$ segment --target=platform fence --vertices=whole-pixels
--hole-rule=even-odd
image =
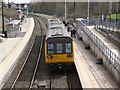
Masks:
[[[89,38],[94,44],[95,45],[97,46],[102,53],[102,54],[106,55],[105,56],[114,67],[119,73],[120,71],[120,57],[117,57],[120,55],[116,55],[113,51],[109,49],[109,47],[102,42],[93,32],[90,32],[92,31],[88,29],[86,25],[87,24],[84,24],[81,20],[78,24],[78,25],[81,29]]]

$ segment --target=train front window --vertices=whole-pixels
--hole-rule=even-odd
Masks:
[[[63,53],[63,50],[62,43],[57,43],[57,53]]]
[[[65,45],[66,49],[66,53],[71,53],[72,51],[71,47],[71,43],[66,43]]]
[[[46,44],[47,46],[47,54],[69,54],[73,52],[72,49],[72,40],[69,38],[61,37],[63,38],[52,38],[48,39]]]
[[[47,49],[48,53],[49,54],[53,54],[54,52],[53,44],[47,44],[47,47],[48,51]]]

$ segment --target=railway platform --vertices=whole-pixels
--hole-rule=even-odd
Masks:
[[[76,38],[74,38],[75,47],[74,52],[75,50],[75,63],[76,67],[81,83],[83,89],[86,88],[114,88],[112,89],[118,88],[118,85],[116,83],[105,68],[104,68],[102,64],[96,64],[96,59],[95,55],[92,54],[90,50],[85,49],[85,46],[83,42],[82,41],[78,41],[78,39]]]
[[[118,58],[114,58],[119,56],[119,48],[103,35],[96,30],[94,26],[86,26],[84,25],[82,34],[83,42],[78,40],[75,38],[74,37],[75,47],[75,63],[80,79],[81,83],[84,89],[85,88],[116,88],[120,88],[120,86],[116,83],[119,77],[118,70],[120,70],[116,68],[118,68],[118,65],[114,64],[117,62],[117,64],[119,64],[116,59]],[[103,61],[103,64],[96,64],[96,62],[97,56],[98,56],[102,57]],[[89,50],[85,49],[86,43],[88,43],[89,44],[91,49]],[[116,78],[116,82],[114,81]],[[92,54],[94,53],[95,55]],[[82,25],[81,26],[82,28]],[[90,51],[91,50],[93,51]],[[105,56],[106,55],[108,56]],[[110,60],[107,60],[108,59]],[[113,74],[110,74],[111,73]]]
[[[3,85],[5,81],[8,77],[16,65],[16,63],[17,63],[20,56],[20,55],[24,49],[24,48],[27,44],[32,34],[34,27],[34,22],[33,18],[26,18],[24,23],[21,26],[21,30],[19,35],[14,38],[4,38],[0,37],[0,41],[1,39],[0,44],[0,88],[2,88],[2,84]]]

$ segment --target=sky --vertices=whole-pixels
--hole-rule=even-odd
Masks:
[[[73,1],[78,2],[89,2],[87,1],[92,2],[90,1],[95,2],[116,2],[120,1],[120,0],[3,0],[7,3],[9,2],[7,1],[17,3],[29,3],[30,1],[34,2],[32,1],[45,2],[57,2],[55,1],[60,2],[65,2],[63,1],[71,2],[75,2]]]
[[[33,0],[3,0],[7,3],[9,2],[7,1],[11,2],[18,3],[28,3]]]

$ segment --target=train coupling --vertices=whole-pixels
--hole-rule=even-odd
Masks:
[[[58,68],[61,69],[62,69],[63,65],[64,64],[58,64]]]

